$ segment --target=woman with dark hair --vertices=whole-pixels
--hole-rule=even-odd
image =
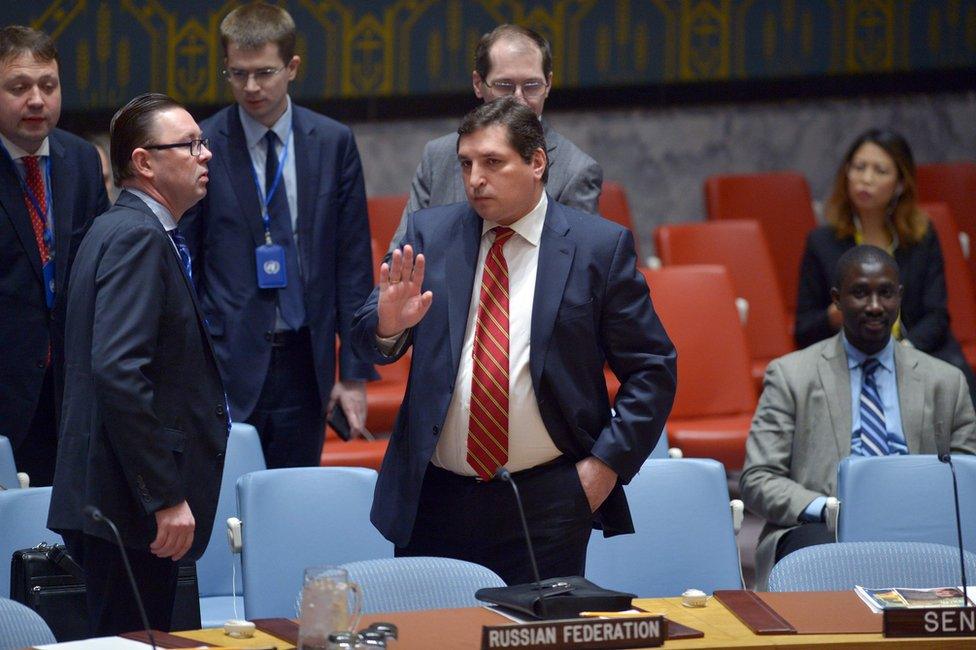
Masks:
[[[860,135],[849,148],[836,175],[832,193],[825,208],[827,225],[815,229],[808,236],[800,271],[795,333],[796,344],[802,348],[833,335],[841,328],[841,315],[830,299],[833,270],[837,261],[845,251],[859,244],[871,244],[888,251],[898,262],[903,292],[900,317],[891,332],[897,340],[950,363],[964,372],[976,405],[975,378],[949,328],[943,260],[937,236],[927,217],[916,205],[915,165],[909,145],[899,133],[885,129],[871,129]]]

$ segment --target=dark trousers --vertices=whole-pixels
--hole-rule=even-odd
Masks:
[[[68,552],[82,566],[85,576],[87,605],[91,636],[108,636],[144,629],[144,627],[118,546],[114,543],[76,531],[66,531],[63,535]],[[148,550],[138,550],[126,547],[135,580],[144,604],[150,627],[164,631],[170,630],[178,576],[178,563],[152,555]]]
[[[324,434],[324,416],[315,371],[309,330],[304,328],[296,332],[276,333],[267,376],[257,403],[247,422],[255,427],[259,434],[268,468],[319,466]]]
[[[803,523],[787,532],[778,540],[775,557],[775,562],[779,562],[783,557],[797,550],[810,546],[836,542],[835,536],[827,530],[826,523],[821,522]]]
[[[52,368],[50,365],[45,373],[36,410],[29,426],[28,433],[19,446],[13,450],[17,471],[28,473],[32,487],[52,486],[57,452],[58,424],[56,415]]]
[[[459,559],[480,564],[494,571],[508,584],[528,583],[534,580],[522,527],[512,486],[499,480],[485,481],[459,476],[430,464],[427,470],[421,492],[418,513],[410,542],[405,547],[396,547],[396,556],[438,556]],[[584,574],[586,550],[593,519],[574,464],[570,459],[562,458],[552,463],[513,474],[522,499],[541,579]]]

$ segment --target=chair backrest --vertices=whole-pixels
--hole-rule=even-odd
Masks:
[[[367,202],[367,210],[370,230],[372,238],[376,240],[377,248],[381,257],[388,249],[408,201],[408,194],[368,197]]]
[[[951,546],[918,542],[840,542],[805,547],[791,553],[774,565],[769,577],[769,591],[847,591],[858,585],[873,589],[890,587],[927,588],[959,585],[961,581],[958,549]],[[976,573],[976,555],[966,552],[965,557],[967,576]]]
[[[840,505],[837,527],[837,541],[905,541],[928,542],[953,546],[957,545],[957,536],[951,472],[949,466],[933,455],[897,455],[882,457],[848,457],[839,463],[837,495]],[[976,552],[976,518],[969,516],[976,511],[976,457],[953,454],[952,461],[958,477],[960,507],[962,515],[963,545],[966,550]]]
[[[937,233],[943,257],[948,310],[950,315],[950,329],[960,343],[976,342],[976,288],[958,237],[959,231],[955,218],[946,203],[927,203],[918,205],[929,217]]]
[[[228,439],[216,515],[210,541],[203,555],[197,562],[197,575],[199,595],[203,597],[231,595],[231,580],[233,579],[235,592],[240,595],[242,591],[240,560],[229,548],[225,523],[227,518],[238,516],[236,487],[238,479],[245,474],[266,469],[266,464],[257,430],[253,426],[242,423],[233,423]],[[236,571],[231,569],[236,565]]]
[[[473,596],[479,588],[505,586],[504,581],[491,570],[478,564],[452,559],[437,557],[404,557],[369,560],[347,563],[342,566],[349,571],[351,580],[360,586],[363,596],[363,613],[386,612],[469,607],[484,605]]]
[[[708,218],[712,220],[741,219],[754,219],[760,221],[771,249],[785,306],[789,313],[796,311],[799,271],[807,233],[817,225],[812,206],[810,188],[804,176],[798,172],[782,171],[778,172],[711,176],[705,180],[705,199]]]
[[[725,266],[729,271],[737,296],[745,298],[749,304],[749,314],[745,326],[746,337],[751,357],[756,360],[777,358],[791,351],[793,347],[787,323],[781,289],[776,276],[774,262],[759,222],[752,220],[724,220],[661,226],[655,232],[656,252],[664,265],[715,264]]]
[[[968,161],[921,164],[917,166],[916,176],[918,199],[925,202],[943,202],[948,205],[960,229],[969,234],[971,241],[976,242],[976,163]]]
[[[649,458],[656,459],[669,459],[669,441],[666,427],[662,432],[658,441],[650,453]]]
[[[601,531],[593,531],[587,553],[586,578],[604,587],[632,592],[642,597],[675,596],[692,587],[711,593],[717,589],[742,589],[739,557],[733,527],[726,474],[722,464],[710,459],[653,459],[645,462],[640,471],[625,488],[636,530],[635,534],[604,538]]]
[[[368,520],[377,473],[372,469],[344,467],[267,469],[247,474],[238,480],[237,491],[243,542],[242,559],[245,614],[248,619],[272,617],[293,617],[297,615],[296,602],[301,589],[304,569],[311,566],[334,565],[361,560],[393,557],[393,545],[382,537]]]
[[[61,536],[47,529],[46,525],[51,495],[51,487],[41,487],[0,491],[0,597],[9,597],[11,557],[15,551],[36,546],[42,542],[52,545],[62,543]]]
[[[0,485],[4,489],[8,490],[20,488],[16,467],[11,445],[9,439],[5,436],[0,435]]]
[[[37,613],[20,603],[0,597],[0,650],[13,650],[45,644],[55,643],[56,639],[50,628]]]
[[[724,267],[711,265],[687,265],[652,270],[642,269],[649,286],[655,309],[677,350],[679,383],[671,418],[680,418],[730,415],[751,412],[755,409],[756,399],[744,331],[734,305],[734,293],[728,273]]]
[[[598,202],[598,213],[606,219],[614,222],[630,230],[635,235],[635,245],[638,238],[634,228],[633,219],[624,187],[619,182],[605,180],[602,185],[601,193]]]

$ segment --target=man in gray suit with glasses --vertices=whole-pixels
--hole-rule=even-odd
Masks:
[[[552,85],[552,57],[549,42],[533,30],[512,24],[503,24],[483,36],[477,47],[472,82],[476,97],[486,102],[511,95],[530,108],[542,120],[549,159],[549,174],[546,189],[552,199],[561,204],[596,215],[603,181],[603,171],[596,161],[552,128],[542,118],[543,107]],[[466,201],[456,149],[457,133],[453,132],[427,143],[411,186],[409,200],[389,247],[390,252],[399,246],[406,231],[407,215],[421,209]]]

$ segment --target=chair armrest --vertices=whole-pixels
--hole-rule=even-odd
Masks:
[[[28,474],[24,472],[18,472],[17,475],[18,482],[21,488],[28,488],[30,485],[30,479]]]
[[[738,535],[742,526],[744,515],[744,504],[742,500],[738,499],[730,499],[730,505],[732,516],[733,530],[735,535]]]
[[[828,532],[833,533],[835,538],[837,537],[837,525],[840,506],[840,501],[835,497],[828,497],[825,506],[825,520]]]
[[[242,521],[236,517],[231,517],[226,520],[227,530],[227,537],[231,552],[234,554],[240,554],[242,549]]]

